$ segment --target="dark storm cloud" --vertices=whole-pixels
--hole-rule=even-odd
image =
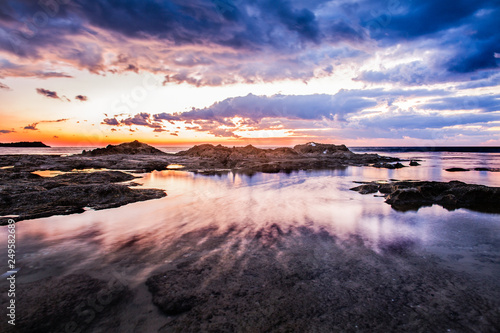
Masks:
[[[358,79],[369,82],[388,82],[408,85],[458,80],[465,81],[463,74],[474,73],[485,70],[498,70],[500,37],[500,7],[497,0],[424,0],[418,1],[400,0],[351,2],[346,0],[333,1],[321,0],[310,1],[262,0],[173,0],[167,1],[145,0],[47,1],[8,0],[0,2],[0,49],[25,59],[42,59],[47,56],[47,50],[57,48],[57,59],[95,73],[110,71],[162,71],[154,66],[159,58],[169,58],[172,68],[164,73],[170,81],[195,85],[220,85],[234,82],[234,76],[248,78],[244,83],[289,78],[303,80],[314,77],[314,71],[319,68],[328,69],[338,59],[356,59],[375,50],[374,45],[380,48],[397,44],[409,54],[416,49],[434,51],[431,63],[420,63],[379,72],[374,71],[361,73]],[[153,43],[158,41],[172,49],[187,45],[197,46],[205,49],[186,52],[186,58],[171,57],[160,51],[154,53],[145,43],[130,52],[127,37]],[[117,69],[104,62],[104,54],[116,48],[122,58]],[[230,60],[209,51],[214,45],[236,50],[238,56]],[[324,55],[324,48],[341,47],[349,49],[342,54]],[[141,56],[129,56],[122,53],[147,56],[148,65],[135,60]],[[253,69],[249,59],[254,59],[259,69]],[[65,75],[48,71],[47,76]],[[205,68],[202,72],[194,71],[199,65]],[[281,75],[272,70],[283,69]]]
[[[414,1],[392,0],[387,2],[387,6],[378,6],[376,2],[366,1],[359,14],[364,25],[370,32],[371,37],[386,45],[416,41],[425,38],[433,42],[427,48],[433,48],[438,51],[445,50],[442,54],[436,54],[440,61],[440,67],[447,70],[451,73],[468,73],[486,69],[498,68],[499,64],[498,60],[494,55],[500,44],[500,26],[497,21],[500,16],[500,7],[498,1],[494,0],[484,1],[462,0],[457,1],[453,0],[436,1],[432,0]]]

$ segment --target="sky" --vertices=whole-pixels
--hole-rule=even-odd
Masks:
[[[386,1],[306,0],[34,0],[0,0],[0,142],[40,141],[53,146],[98,146],[136,140],[158,145],[185,145],[201,143],[221,143],[227,145],[290,145],[312,141],[360,146],[393,146],[500,145],[500,1],[462,0],[390,0]]]

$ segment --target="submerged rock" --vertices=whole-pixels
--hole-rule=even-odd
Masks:
[[[83,274],[74,274],[63,277],[52,277],[29,283],[20,283],[16,291],[16,304],[19,308],[19,314],[16,318],[16,332],[72,332],[91,331],[91,327],[115,310],[130,294],[128,287],[119,283],[102,281]],[[1,320],[0,325],[0,331],[9,332],[12,327],[7,324],[7,320]]]
[[[383,183],[373,182],[364,184],[350,189],[363,194],[367,194],[380,192],[386,195],[386,203],[390,204],[394,209],[403,211],[410,210],[417,210],[421,207],[436,204],[440,205],[447,209],[452,210],[459,208],[466,208],[477,211],[492,213],[500,213],[500,188],[480,185],[468,184],[459,181],[443,182],[419,181],[396,181],[398,182]]]

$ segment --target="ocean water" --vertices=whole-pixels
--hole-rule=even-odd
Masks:
[[[252,176],[230,173],[219,176],[206,176],[178,170],[156,171],[141,175],[136,181],[146,188],[160,188],[166,191],[168,197],[100,211],[89,210],[81,214],[58,216],[18,222],[16,243],[20,282],[38,281],[43,278],[81,272],[86,272],[101,278],[117,273],[126,276],[130,287],[147,295],[144,283],[149,276],[179,259],[193,258],[203,260],[215,252],[223,256],[220,267],[233,266],[234,255],[242,255],[251,248],[251,240],[264,230],[270,231],[270,237],[293,237],[294,232],[287,234],[287,230],[311,230],[318,233],[326,232],[342,244],[353,239],[359,240],[369,251],[385,256],[384,251],[393,244],[403,244],[404,250],[421,257],[434,257],[442,267],[467,276],[472,280],[487,285],[490,291],[482,296],[494,298],[500,294],[500,215],[480,213],[464,209],[449,211],[439,206],[425,207],[417,211],[397,212],[384,202],[384,198],[371,195],[363,195],[349,190],[358,181],[404,179],[446,181],[455,180],[492,186],[500,186],[500,173],[474,171],[453,173],[443,170],[449,167],[481,167],[500,168],[500,153],[430,152],[392,152],[390,156],[420,160],[421,166],[392,170],[363,167],[350,167],[334,170],[268,174],[259,173]],[[134,304],[154,312],[148,320],[153,327],[163,318],[150,303],[149,297],[135,299]],[[0,248],[6,249],[7,227],[0,227]],[[202,245],[212,242],[214,234],[217,240],[216,244],[207,248]],[[287,254],[277,248],[276,260]],[[237,253],[232,253],[235,244],[239,244]]]

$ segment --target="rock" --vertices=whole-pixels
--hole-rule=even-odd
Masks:
[[[16,287],[16,304],[19,308],[16,314],[16,332],[64,332],[73,331],[77,328],[81,331],[107,315],[122,301],[128,297],[130,292],[126,286],[118,283],[109,283],[81,274],[74,274],[62,277],[52,277],[29,283],[19,283]],[[0,330],[7,333],[10,329],[7,325],[6,320],[1,320],[0,325]]]
[[[424,197],[418,188],[405,188],[403,189],[397,189],[393,192],[387,195],[386,202],[399,210],[409,210],[413,208],[417,208],[431,204],[433,203]]]
[[[117,171],[105,171],[103,172],[65,174],[50,178],[46,178],[34,175],[36,177],[29,177],[24,173],[16,173],[10,175],[11,181],[4,183],[0,189],[0,216],[9,215],[19,215],[15,221],[59,215],[64,215],[83,212],[86,206],[97,210],[118,207],[129,203],[159,198],[166,196],[164,190],[150,189],[132,189],[127,185],[114,183],[127,181],[137,178],[129,174]],[[0,218],[0,225],[7,223],[7,218]],[[5,174],[7,170],[3,170],[2,179],[8,178]]]
[[[411,160],[409,164],[411,166],[418,166],[421,164],[416,161],[412,160]]]
[[[300,154],[321,155],[329,155],[339,153],[353,153],[344,145],[324,144],[318,143],[310,142],[305,144],[297,145],[292,149]]]
[[[361,185],[357,187],[353,188],[351,188],[351,190],[359,192],[361,194],[368,194],[375,193],[379,191],[380,185],[376,184],[364,184],[366,185]]]
[[[463,172],[470,171],[470,169],[461,168],[457,167],[453,167],[455,168],[451,168],[445,169],[445,171],[452,172]]]
[[[476,171],[480,171],[495,172],[500,172],[500,169],[498,168],[492,168],[482,167],[478,167],[473,169]]]
[[[273,149],[262,149],[249,145],[245,147],[235,147],[231,148],[220,145],[216,146],[209,144],[195,146],[186,151],[178,152],[176,156],[188,158],[199,158],[203,159],[195,169],[200,169],[201,163],[206,166],[207,161],[211,161],[210,169],[226,169],[239,170],[243,172],[290,172],[294,170],[321,169],[332,169],[342,167],[349,165],[366,165],[378,162],[392,162],[399,161],[399,159],[380,156],[376,154],[354,154],[344,145],[312,143],[294,146],[294,149],[285,147]],[[188,163],[178,162],[182,164],[190,164]]]
[[[373,163],[373,167],[379,168],[396,169],[405,167],[404,165],[398,162],[399,163],[392,164],[394,163],[379,162],[374,164]]]
[[[113,155],[118,154],[135,155],[139,154],[144,155],[167,155],[167,154],[147,144],[135,140],[135,141],[127,143],[123,143],[118,145],[109,145],[104,148],[99,148],[89,151],[82,151],[82,156],[90,156]]]
[[[147,280],[146,284],[149,290],[153,295],[153,303],[161,309],[166,315],[177,315],[189,311],[194,307],[207,301],[207,296],[198,291],[202,283],[205,276],[202,270],[172,270],[151,277]]]
[[[436,204],[440,205],[447,209],[451,210],[459,208],[465,208],[481,212],[494,213],[500,213],[500,207],[497,202],[500,202],[500,187],[489,187],[481,185],[467,184],[459,181],[443,182],[417,181],[395,181],[397,182],[384,183],[374,182],[364,184],[350,189],[363,194],[380,192],[386,194],[386,203],[390,204],[394,209],[403,211],[410,210],[417,210],[421,207]]]
[[[50,148],[50,146],[44,144],[44,143],[37,141],[35,142],[20,142],[4,143],[0,143],[0,147],[20,147],[22,148],[27,147],[46,148]]]
[[[277,223],[254,229],[247,226],[189,231],[176,237],[171,246],[175,255],[166,267],[152,272],[146,283],[154,303],[165,316],[160,332],[428,332],[444,332],[448,330],[460,332],[495,332],[500,322],[498,302],[488,289],[498,286],[496,282],[472,283],[467,274],[448,269],[434,256],[422,256],[421,251],[415,251],[422,245],[410,236],[382,237],[377,241],[377,252],[363,240],[353,237],[347,241],[328,231],[305,226],[290,226],[283,230]]]

